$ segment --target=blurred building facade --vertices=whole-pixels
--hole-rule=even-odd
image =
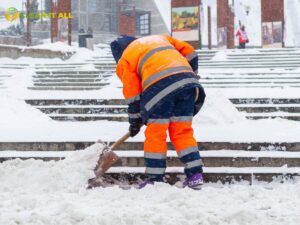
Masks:
[[[95,42],[108,42],[120,34],[127,34],[139,36],[154,34],[168,33],[167,27],[163,20],[154,0],[72,0],[72,14],[73,18],[72,23],[72,28],[73,40],[77,41],[78,32],[81,31],[88,32],[86,30],[93,31]]]

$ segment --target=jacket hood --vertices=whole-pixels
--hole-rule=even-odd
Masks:
[[[117,64],[120,59],[124,51],[128,46],[130,43],[137,39],[137,38],[130,36],[129,36],[123,35],[125,36],[121,36],[111,43],[110,45],[113,56]]]

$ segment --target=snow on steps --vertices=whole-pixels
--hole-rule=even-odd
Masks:
[[[237,142],[198,142],[198,148],[204,151],[207,150],[225,150],[223,149],[232,150],[239,150],[243,149],[245,151],[275,151],[300,152],[300,142]],[[10,150],[23,151],[73,151],[81,149],[84,149],[93,144],[93,142],[54,142],[56,141],[48,142],[0,142],[0,151]],[[138,149],[143,149],[144,142],[125,142],[115,150],[118,150],[134,151]],[[175,150],[171,143],[168,143],[168,149]]]
[[[212,74],[207,75],[207,70],[226,69],[232,70],[236,68],[248,69],[252,68],[256,70],[261,69],[267,69],[281,68],[287,70],[294,70],[300,67],[300,53],[299,49],[285,49],[263,50],[255,50],[251,49],[242,51],[238,50],[218,51],[214,50],[210,51],[198,50],[199,58],[199,71],[202,77],[201,82],[205,88],[279,88],[292,87],[296,88],[300,87],[300,80],[299,73],[292,76],[287,77],[289,71],[283,72],[278,76],[262,73],[258,75],[260,77],[244,77],[212,76]],[[32,68],[37,72],[33,77],[33,85],[27,89],[41,91],[87,91],[98,90],[108,85],[107,78],[115,74],[115,63],[111,56],[103,56],[99,57],[93,57],[84,62],[72,63],[54,63],[35,64],[31,65],[27,64],[4,64],[0,66],[2,68],[20,69],[27,68]],[[91,66],[98,71],[99,77],[84,77],[90,72],[85,70],[87,74],[76,72],[87,66]]]
[[[71,99],[67,100],[51,99],[34,99],[32,100],[26,100],[26,103],[31,105],[46,114],[54,120],[61,121],[91,121],[104,120],[124,122],[128,122],[127,109],[123,99]],[[243,114],[247,119],[256,120],[261,119],[280,118],[289,120],[300,121],[300,99],[294,98],[240,98],[230,99],[230,100],[235,108]]]
[[[109,85],[108,80],[107,80],[109,76],[98,71],[80,70],[82,71],[75,70],[75,72],[72,67],[72,70],[64,71],[45,71],[37,72],[33,77],[33,86],[28,87],[28,89],[35,90],[42,90],[46,91],[61,90],[69,91],[74,90],[78,91],[83,90],[98,90],[108,85]]]
[[[226,150],[216,151],[210,150],[212,151],[201,151],[205,167],[204,166],[205,180],[208,182],[223,182],[246,181],[253,182],[254,180],[265,181],[269,182],[274,180],[281,181],[292,179],[300,175],[300,152],[283,152],[265,151],[267,152],[255,151],[251,152],[245,151],[232,151]],[[110,169],[105,176],[121,180],[124,179],[132,181],[143,177],[145,169],[143,163],[136,164],[132,162],[143,161],[143,151],[115,151],[121,159],[119,163],[121,164],[115,166]],[[39,159],[47,161],[50,160],[61,160],[75,153],[71,151],[55,152],[46,152],[34,151],[30,152],[18,151],[0,151],[0,161],[12,160],[13,159]],[[175,163],[173,162],[176,156],[175,151],[168,151],[168,167],[166,171],[168,180],[171,183],[175,183],[183,174],[183,167],[179,162]],[[229,162],[240,162],[244,164],[236,165],[223,163],[227,160]],[[261,160],[262,164],[257,164]],[[244,163],[248,160],[248,164]],[[268,160],[269,164],[265,162]],[[282,162],[281,164],[277,162]]]

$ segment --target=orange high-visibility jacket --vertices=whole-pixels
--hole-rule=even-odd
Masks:
[[[197,54],[192,46],[186,42],[180,41],[168,36],[156,35],[143,37],[132,42],[124,51],[118,63],[116,72],[123,84],[123,93],[126,100],[135,99],[150,86],[162,79],[180,73],[188,73],[195,74],[189,62],[196,58]]]

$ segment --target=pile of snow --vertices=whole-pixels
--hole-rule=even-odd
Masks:
[[[43,44],[30,47],[26,47],[26,48],[39,49],[45,49],[53,51],[60,51],[65,52],[69,51],[70,52],[76,51],[79,49],[74,45],[77,43],[73,43],[73,46],[69,46],[67,43],[61,42],[57,42],[53,43],[45,43]]]
[[[3,95],[5,96],[0,96],[0,107],[1,109],[0,116],[4,116],[5,119],[0,119],[0,126],[9,126],[13,125],[18,126],[30,126],[37,123],[43,124],[45,125],[51,121],[51,119],[45,114],[40,111],[28,106],[25,102],[21,100],[15,99],[7,95]],[[23,119],[26,118],[28,119]]]
[[[300,182],[280,184],[276,183],[269,184],[263,183],[257,183],[250,187],[247,183],[239,183],[234,185],[206,184],[200,192],[188,189],[181,189],[164,184],[158,184],[139,190],[132,188],[128,190],[123,190],[116,186],[108,188],[98,188],[91,190],[86,190],[87,180],[93,176],[92,170],[95,164],[99,150],[104,146],[98,145],[85,150],[70,153],[65,160],[57,162],[45,162],[38,160],[11,160],[0,164],[0,224],[37,225],[56,224],[73,225],[102,224],[111,225],[120,224],[175,225],[179,224],[200,225],[209,225],[213,224],[220,225],[255,225],[259,224],[270,225],[298,225],[300,218],[299,206],[300,202]]]

